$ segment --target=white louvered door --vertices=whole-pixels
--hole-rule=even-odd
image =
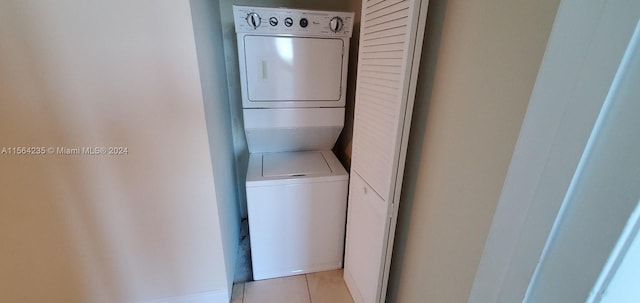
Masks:
[[[363,0],[362,8],[355,109],[351,175],[347,224],[344,279],[356,303],[375,303],[384,302],[385,298],[401,186],[418,69],[427,11],[428,0]]]

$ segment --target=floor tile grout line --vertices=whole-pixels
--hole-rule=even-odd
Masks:
[[[313,301],[312,299],[309,285],[308,276],[309,275],[305,274],[305,278],[307,289],[307,293],[309,298],[309,302],[312,303],[314,303],[311,301]]]

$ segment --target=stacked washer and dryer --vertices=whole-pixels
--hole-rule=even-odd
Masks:
[[[343,127],[344,122],[349,44],[353,26],[353,13],[238,6],[234,6],[234,17],[237,36],[245,133],[250,153],[246,181],[247,202],[253,273],[256,280],[341,268],[343,255],[347,201],[348,174],[331,150]]]

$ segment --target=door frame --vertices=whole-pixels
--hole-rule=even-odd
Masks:
[[[541,260],[544,249],[562,205],[597,118],[635,27],[623,25],[637,21],[637,13],[632,10],[621,10],[611,1],[604,0],[584,2],[575,0],[561,0],[555,21],[515,149],[469,298],[468,303],[495,302],[523,302],[537,265]]]

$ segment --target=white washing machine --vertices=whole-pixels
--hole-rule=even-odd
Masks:
[[[234,15],[238,44],[238,52],[241,82],[244,125],[250,154],[246,182],[247,202],[253,273],[256,280],[341,268],[344,244],[348,174],[331,151],[343,127],[349,43],[353,24],[353,13],[238,6],[234,6]]]

